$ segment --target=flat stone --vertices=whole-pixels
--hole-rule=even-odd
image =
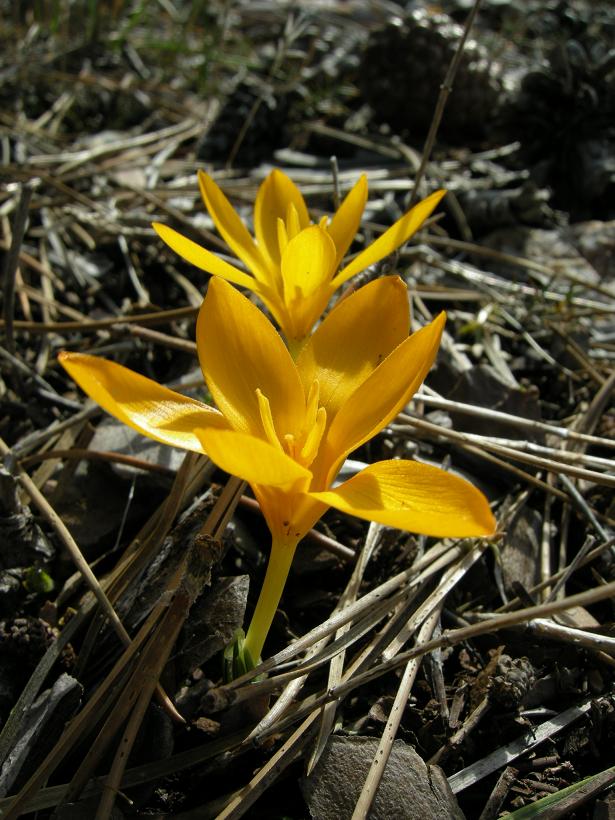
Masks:
[[[429,818],[446,818],[450,820],[463,820],[464,816],[441,770],[436,766],[428,766],[412,748],[400,740],[395,740],[369,815],[370,820],[425,820]],[[367,737],[332,737],[311,776],[302,780],[301,787],[312,817],[316,820],[350,820],[378,746],[378,739]]]
[[[177,470],[185,457],[185,451],[177,449],[150,439],[114,419],[104,419],[98,426],[89,446],[90,450],[107,451],[128,455],[146,462]],[[114,463],[113,467],[114,471],[124,478],[131,478],[136,474],[142,474],[141,470],[126,464]]]
[[[541,263],[551,268],[556,275],[561,273],[562,277],[551,283],[549,289],[566,293],[570,286],[570,282],[566,277],[566,273],[573,274],[575,279],[589,286],[599,284],[600,276],[585,254],[577,250],[579,239],[567,233],[565,228],[547,230],[522,226],[499,229],[482,238],[480,244],[502,252]],[[517,281],[533,281],[521,267],[497,260],[490,260],[489,268],[499,274]]]

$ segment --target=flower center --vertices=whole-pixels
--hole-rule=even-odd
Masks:
[[[304,421],[301,429],[296,432],[289,432],[279,435],[276,429],[269,400],[258,387],[256,391],[261,421],[265,438],[276,447],[284,452],[303,466],[309,467],[316,456],[323,436],[326,424],[326,411],[324,407],[319,406],[319,385],[316,379],[311,386],[306,401],[306,407]]]

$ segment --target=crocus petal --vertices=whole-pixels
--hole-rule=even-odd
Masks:
[[[307,487],[311,478],[311,472],[300,465],[284,452],[268,442],[249,434],[230,430],[216,430],[210,429],[196,429],[196,434],[200,440],[202,448],[220,468],[252,484],[281,488],[289,491],[296,487]]]
[[[240,218],[222,191],[209,175],[199,170],[198,178],[201,194],[208,211],[221,235],[236,255],[253,273],[259,280],[266,283],[270,280],[262,257],[253,239]]]
[[[340,265],[358,230],[367,199],[368,191],[367,177],[363,174],[355,185],[348,193],[332,219],[328,231],[335,244],[337,252],[336,267]]]
[[[325,407],[330,425],[338,410],[373,371],[401,342],[408,338],[409,326],[409,311],[406,286],[399,277],[383,277],[369,283],[338,303],[309,338],[298,356],[297,364],[306,393],[316,379],[320,385],[320,405]]]
[[[242,294],[220,279],[212,279],[198,317],[196,332],[198,353],[204,376],[217,406],[236,430],[259,436],[264,435],[256,390],[259,389],[269,402],[276,431],[279,437],[301,429],[305,408],[305,396],[295,364],[281,338],[264,314]]]
[[[281,170],[275,169],[267,177],[260,186],[255,202],[254,213],[254,227],[259,249],[272,267],[278,267],[281,259],[278,241],[277,222],[278,218],[286,221],[289,205],[294,205],[298,215],[300,227],[304,228],[311,224],[305,202],[301,193],[295,184]]]
[[[121,365],[98,357],[64,351],[58,355],[59,361],[78,385],[105,410],[119,420],[144,435],[163,443],[180,448],[203,453],[201,442],[194,432],[196,427],[223,429],[228,427],[228,423],[219,412],[205,404],[177,393]]]
[[[318,455],[318,466],[312,464],[312,469],[321,477],[326,469],[326,487],[332,481],[346,455],[374,436],[389,423],[406,404],[424,380],[432,365],[438,349],[446,317],[442,312],[435,320],[406,339],[370,374],[339,409],[333,421]]]
[[[333,280],[333,284],[336,289],[350,278],[383,258],[404,244],[421,226],[430,215],[446,192],[440,189],[420,202],[396,222],[376,240],[354,258]]]
[[[289,304],[308,298],[330,280],[335,261],[335,246],[328,233],[319,226],[314,225],[303,230],[289,242],[281,259],[281,267],[284,284],[285,303]]]
[[[288,240],[293,239],[306,225],[302,226],[299,217],[297,210],[292,202],[288,206],[286,221],[286,231]]]
[[[169,227],[159,223],[153,223],[153,228],[161,239],[182,258],[200,269],[217,276],[234,284],[258,292],[258,284],[254,277],[236,268],[196,243]]]
[[[281,260],[281,269],[284,286],[284,299],[291,326],[284,326],[285,336],[294,339],[300,339],[307,335],[324,310],[332,292],[330,285],[331,276],[335,266],[336,252],[333,241],[326,231],[316,224],[303,230],[288,243]]]
[[[471,484],[455,475],[432,466],[405,460],[392,460],[372,464],[335,489],[310,495],[344,512],[388,526],[437,537],[468,537],[493,535],[497,526],[485,496]]]

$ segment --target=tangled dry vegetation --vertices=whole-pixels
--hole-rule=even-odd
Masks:
[[[459,47],[469,5],[461,0],[405,11],[398,2],[352,2],[86,3],[2,3],[0,247],[4,256],[0,400],[0,811],[7,820],[35,810],[40,817],[346,817],[605,817],[615,810],[607,789],[615,779],[613,458],[615,315],[613,112],[615,105],[612,41],[615,19],[610,3],[483,2],[465,50]],[[199,456],[185,455],[141,439],[87,403],[55,361],[59,349],[104,354],[179,390],[204,393],[195,355],[194,321],[208,278],[176,257],[154,236],[151,221],[167,223],[218,253],[227,253],[199,201],[195,171],[206,166],[248,220],[257,186],[274,164],[301,186],[315,219],[330,210],[361,172],[368,172],[371,195],[360,241],[365,244],[402,213],[411,197],[445,186],[451,193],[417,240],[366,276],[395,271],[407,282],[413,313],[423,320],[446,308],[447,328],[437,366],[404,414],[352,458],[361,463],[403,455],[458,470],[488,494],[500,528],[497,541],[438,542],[329,513],[301,545],[260,668],[224,685],[220,653],[254,605],[266,562],[267,532],[246,487]],[[456,75],[436,140],[433,127],[439,89],[453,63]]]

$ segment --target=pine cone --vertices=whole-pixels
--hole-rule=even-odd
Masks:
[[[5,656],[11,656],[18,657],[21,663],[28,667],[33,668],[54,640],[54,633],[52,627],[42,620],[38,618],[27,616],[0,621],[0,653]]]
[[[573,221],[591,218],[610,219],[615,215],[613,196],[615,192],[615,77],[615,51],[606,52],[601,36],[588,33],[577,40],[569,40],[551,51],[547,69],[529,73],[524,77],[519,94],[506,110],[505,117],[511,138],[521,141],[523,158],[531,165],[533,175],[539,185],[548,185],[553,189],[555,206],[569,211]]]
[[[507,709],[517,708],[535,683],[535,671],[530,661],[526,658],[513,658],[503,653],[498,660],[496,672],[491,682],[489,693],[491,700]]]
[[[400,133],[408,133],[415,137],[425,135],[432,118],[441,86],[459,43],[463,30],[446,15],[416,10],[402,20],[396,20],[371,35],[363,56],[359,77],[360,91],[379,117]],[[474,40],[468,38],[443,117],[440,132],[451,142],[457,144],[484,137],[487,123],[493,119],[502,91],[502,83],[493,69],[484,48]]]
[[[234,159],[237,164],[249,166],[256,165],[272,156],[274,150],[282,146],[286,142],[285,125],[288,104],[285,96],[279,96],[274,99],[267,96],[261,100],[253,116],[250,115],[259,97],[255,90],[245,84],[239,86],[231,93],[211,127],[197,145],[197,157],[202,160],[213,161],[226,161],[230,157],[240,133],[247,128]],[[251,118],[246,128],[246,122]]]

